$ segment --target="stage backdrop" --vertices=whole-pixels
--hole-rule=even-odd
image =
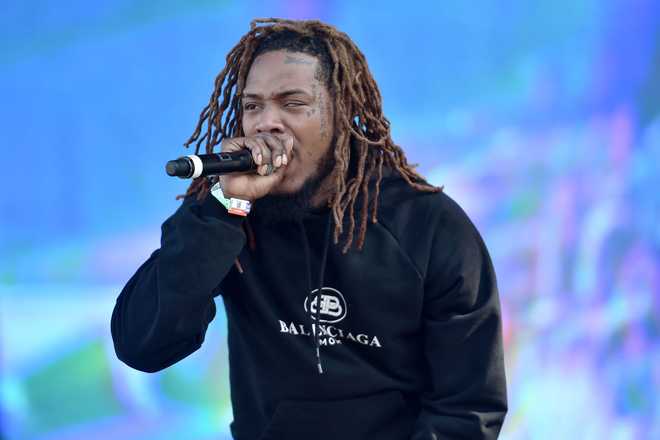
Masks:
[[[660,4],[650,0],[444,1],[440,2],[294,1],[275,3],[256,1],[82,1],[4,1],[0,21],[0,140],[2,147],[0,214],[0,414],[4,439],[227,439],[231,413],[227,375],[226,321],[221,307],[201,350],[165,371],[151,375],[132,370],[115,359],[110,333],[110,313],[122,286],[159,243],[160,224],[178,207],[175,196],[186,189],[186,182],[166,177],[163,163],[182,154],[226,54],[255,17],[319,18],[340,27],[361,47],[380,86],[395,138],[427,177],[463,205],[484,236],[497,270],[504,316],[510,406],[502,439],[660,439],[660,347],[658,341],[660,319]]]

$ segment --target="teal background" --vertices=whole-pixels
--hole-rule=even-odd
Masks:
[[[660,195],[660,3],[652,0],[452,1],[437,2],[297,1],[29,1],[4,1],[0,21],[0,140],[3,161],[0,206],[0,437],[8,439],[226,439],[231,418],[227,373],[224,312],[220,309],[201,350],[163,372],[147,375],[124,366],[114,355],[109,324],[112,307],[122,286],[159,243],[160,225],[179,205],[173,197],[185,190],[186,182],[165,176],[163,163],[180,155],[228,52],[256,17],[319,18],[347,32],[364,52],[381,90],[395,139],[421,171],[463,206],[484,236],[497,271],[504,317],[510,408],[502,433],[502,439],[660,439]]]

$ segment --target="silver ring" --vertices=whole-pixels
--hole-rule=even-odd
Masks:
[[[273,173],[273,170],[274,168],[272,164],[267,164],[266,175],[269,175]]]

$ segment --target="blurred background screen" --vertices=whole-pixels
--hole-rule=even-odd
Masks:
[[[284,2],[187,0],[81,1],[5,0],[0,15],[0,140],[2,148],[0,215],[0,411],[3,439],[228,439],[231,416],[227,374],[226,323],[221,304],[202,349],[169,369],[152,375],[133,370],[116,360],[110,334],[110,317],[114,302],[125,282],[159,244],[160,225],[176,208],[188,182],[164,175],[164,163],[187,152],[181,145],[191,134],[226,55],[256,17],[319,18],[348,33],[365,54],[383,94],[385,113],[392,123],[393,136],[420,171],[462,205],[479,228],[491,252],[497,272],[503,310],[510,409],[502,433],[502,439],[660,439],[660,317],[660,3],[650,0],[445,1],[441,2],[293,1]]]

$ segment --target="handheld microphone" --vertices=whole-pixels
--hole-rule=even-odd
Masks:
[[[194,178],[205,176],[256,170],[257,166],[254,162],[250,151],[246,149],[238,151],[199,155],[189,155],[181,157],[175,160],[168,161],[165,168],[168,175],[183,178]]]

